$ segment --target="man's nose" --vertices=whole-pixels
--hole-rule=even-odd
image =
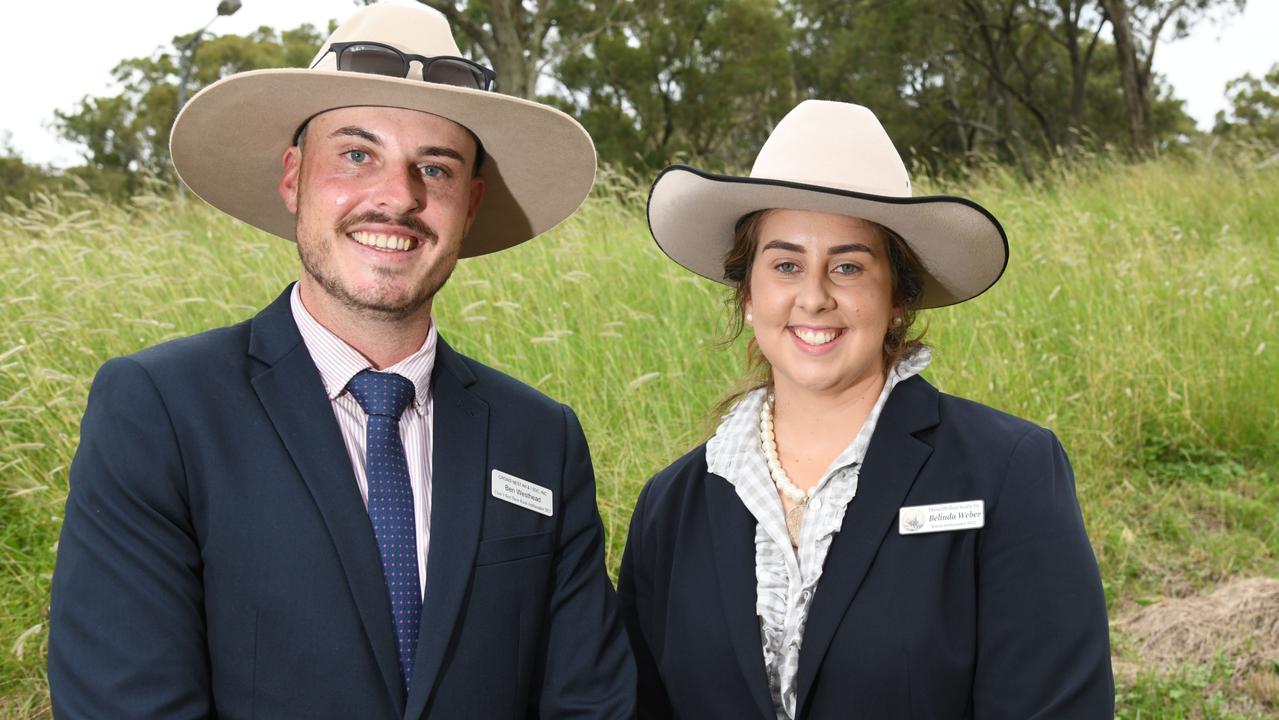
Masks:
[[[426,188],[415,167],[400,169],[388,168],[379,179],[375,201],[379,208],[393,215],[410,214],[421,210],[426,205]]]

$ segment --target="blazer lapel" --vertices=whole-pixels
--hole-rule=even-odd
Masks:
[[[747,686],[763,717],[773,719],[775,714],[763,659],[759,625],[755,608],[756,584],[754,543],[756,520],[738,497],[734,488],[727,480],[715,475],[707,475],[706,498],[717,578],[731,642]]]
[[[319,509],[332,538],[388,694],[397,710],[402,708],[403,694],[390,609],[376,543],[363,501],[360,496],[341,433],[317,369],[293,321],[289,300],[289,289],[252,321],[249,354],[268,366],[250,381]]]
[[[798,669],[797,716],[801,718],[817,672],[833,637],[888,532],[892,527],[902,503],[933,448],[912,434],[937,425],[939,393],[920,377],[912,377],[894,388],[878,422],[861,471],[856,495],[848,507],[841,530],[835,535],[829,548],[824,570],[806,622]]]
[[[431,532],[421,625],[414,671],[405,714],[406,719],[421,717],[433,692],[458,615],[469,586],[479,540],[487,481],[485,471],[487,464],[488,405],[466,388],[476,380],[459,355],[440,338],[432,380],[433,414]]]

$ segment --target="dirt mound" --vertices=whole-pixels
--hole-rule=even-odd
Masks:
[[[1171,599],[1141,609],[1116,621],[1113,627],[1133,641],[1143,663],[1167,670],[1175,669],[1185,663],[1210,664],[1220,652],[1234,667],[1237,674],[1255,670],[1271,670],[1279,666],[1279,579],[1252,578],[1232,581],[1219,587],[1209,594],[1179,599]]]

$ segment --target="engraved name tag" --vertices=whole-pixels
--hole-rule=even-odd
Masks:
[[[549,489],[524,480],[494,468],[492,474],[492,495],[497,498],[550,517],[553,515],[553,491]]]
[[[902,507],[899,514],[899,534],[906,535],[971,529],[984,527],[984,500],[972,500],[950,503]]]

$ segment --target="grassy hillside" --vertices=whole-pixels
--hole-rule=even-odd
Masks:
[[[1234,577],[1279,576],[1279,169],[1242,161],[1165,160],[1136,166],[1079,166],[1032,185],[993,170],[963,187],[924,182],[922,192],[956,192],[975,198],[1002,219],[1013,251],[1008,272],[997,286],[974,302],[925,314],[936,357],[926,376],[942,388],[1026,417],[1055,430],[1072,456],[1081,501],[1114,618],[1164,598],[1190,596]],[[105,358],[253,315],[297,275],[295,249],[190,200],[144,197],[123,208],[70,193],[0,212],[0,703],[1,717],[44,717],[48,712],[44,674],[48,591],[70,462],[90,379]],[[644,187],[608,177],[577,216],[544,238],[495,256],[462,262],[437,304],[438,322],[451,344],[575,406],[590,438],[615,570],[635,495],[647,477],[702,439],[711,426],[710,409],[741,370],[741,348],[717,346],[726,326],[726,289],[694,277],[666,260],[649,239],[643,217]],[[1278,667],[1243,667],[1227,658],[1159,673],[1146,667],[1133,641],[1116,631],[1115,650],[1134,669],[1121,677],[1120,717],[1262,717],[1278,710]]]

